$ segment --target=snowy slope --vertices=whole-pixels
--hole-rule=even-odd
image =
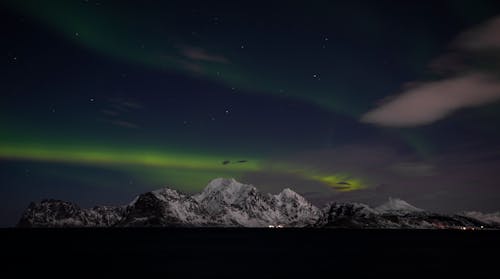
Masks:
[[[470,212],[465,212],[461,214],[459,214],[467,217],[476,219],[489,224],[492,225],[500,226],[500,212],[490,213],[483,213],[475,211],[468,211]]]

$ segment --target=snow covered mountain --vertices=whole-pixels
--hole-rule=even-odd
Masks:
[[[315,225],[322,215],[320,210],[311,204],[300,195],[289,189],[284,189],[281,193],[274,195],[261,193],[253,186],[240,183],[233,179],[218,178],[211,181],[201,193],[193,196],[186,195],[172,189],[165,188],[141,194],[127,206],[113,207],[95,207],[91,209],[83,209],[72,203],[56,200],[44,200],[39,203],[31,203],[24,213],[17,226],[24,227],[105,227],[109,226],[128,227],[148,227],[152,226],[175,227],[207,226],[212,227],[254,227],[287,226],[302,227]]]
[[[418,208],[417,208],[413,206],[405,201],[400,199],[389,198],[388,202],[385,203],[375,208],[376,211],[380,213],[397,213],[406,214],[406,212],[421,212],[425,210]]]
[[[465,230],[488,229],[500,229],[499,224],[487,223],[480,219],[459,214],[448,215],[429,212],[415,207],[402,200],[390,198],[388,202],[373,209],[367,205],[358,203],[330,203],[324,210],[324,214],[323,218],[318,225],[322,227],[339,228],[400,229],[456,229]]]
[[[359,203],[330,203],[322,210],[309,203],[306,199],[290,189],[285,189],[277,195],[259,192],[254,186],[240,183],[233,179],[218,178],[211,181],[201,193],[190,196],[169,188],[165,188],[141,194],[128,205],[120,206],[98,206],[88,209],[83,209],[72,203],[51,199],[29,204],[18,224],[19,227],[317,227],[340,228],[399,228],[438,229],[467,229],[500,228],[500,223],[490,221],[496,219],[475,213],[451,215],[445,215],[428,212],[415,207],[400,199],[391,199],[386,203],[375,208]]]

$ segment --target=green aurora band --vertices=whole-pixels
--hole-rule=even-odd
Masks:
[[[141,17],[140,12],[123,4],[119,13],[105,4],[99,7],[100,13],[95,11],[92,6],[85,8],[80,2],[56,1],[49,5],[40,1],[26,0],[24,1],[7,1],[9,6],[24,14],[30,15],[63,34],[67,39],[95,51],[116,59],[181,73],[195,78],[209,80],[230,87],[234,87],[252,92],[257,92],[290,97],[308,102],[341,114],[357,118],[363,111],[360,107],[354,106],[352,100],[347,99],[353,96],[348,88],[337,88],[337,93],[343,92],[343,94],[332,94],[332,88],[327,85],[303,84],[295,82],[291,85],[290,81],[303,79],[303,73],[299,71],[289,71],[285,73],[260,67],[253,56],[244,54],[221,44],[220,40],[207,38],[203,40],[203,47],[209,54],[215,49],[228,58],[228,62],[197,60],[190,59],[182,53],[182,46],[196,46],[197,42],[186,43],[191,39],[186,39],[186,34],[180,34],[176,27],[179,20],[174,14],[166,15],[158,11],[156,17],[170,20],[170,26],[163,26],[161,30],[152,26],[156,22],[150,17],[143,22],[130,22],[129,18]],[[131,38],[140,38],[141,43]],[[267,61],[274,64],[280,61]]]
[[[137,174],[143,177],[152,177],[161,172],[161,176],[167,178],[170,183],[182,183],[191,182],[188,186],[192,188],[199,188],[201,184],[215,177],[222,176],[241,177],[244,173],[264,171],[269,169],[264,162],[250,158],[244,163],[236,163],[223,165],[221,161],[232,158],[217,156],[199,156],[167,152],[116,150],[101,148],[88,149],[75,147],[31,145],[0,145],[0,159],[13,160],[22,160],[57,163],[83,164],[121,170]],[[368,186],[360,178],[352,178],[347,174],[324,174],[291,164],[281,162],[270,167],[272,171],[278,173],[295,175],[305,179],[316,181],[334,188],[340,191],[349,191],[362,189]]]
[[[334,112],[357,119],[369,108],[364,104],[360,104],[353,89],[342,87],[340,82],[334,80],[326,83],[313,83],[304,80],[303,72],[288,66],[288,71],[280,71],[272,67],[264,67],[258,66],[262,61],[249,54],[242,53],[224,45],[224,38],[213,35],[198,40],[186,39],[186,34],[180,33],[176,26],[183,21],[168,11],[158,10],[155,15],[147,17],[146,20],[132,22],[128,19],[142,16],[142,12],[124,4],[118,13],[113,7],[103,4],[99,7],[98,12],[91,6],[84,6],[78,1],[72,2],[61,0],[55,0],[51,6],[42,1],[30,0],[18,1],[10,0],[6,2],[11,8],[40,20],[75,43],[121,61],[126,61],[151,67],[175,72],[198,79],[207,80],[228,86],[262,94],[270,94],[304,101]],[[421,133],[392,128],[391,133],[395,133],[420,155],[426,158],[432,149],[429,143]],[[219,51],[215,55],[223,54],[230,62],[191,60],[182,53],[182,46],[195,46],[201,44],[210,54],[213,49]],[[260,57],[271,65],[282,64],[281,58],[273,58],[280,55]],[[387,77],[374,75],[363,82],[370,84],[378,84]],[[170,21],[169,25],[157,29],[155,18]],[[329,69],[323,69],[326,73]]]
[[[38,20],[57,31],[70,41],[115,59],[179,73],[199,79],[209,80],[226,86],[264,94],[284,96],[302,100],[338,113],[358,119],[365,110],[352,99],[357,97],[351,89],[337,87],[332,92],[331,83],[316,84],[292,81],[303,80],[303,73],[290,67],[288,72],[278,71],[273,67],[260,67],[252,55],[241,53],[233,47],[227,47],[216,36],[212,39],[205,38],[201,41],[193,41],[177,30],[178,19],[171,13],[166,15],[160,9],[154,17],[144,21],[130,21],[129,18],[142,17],[141,12],[125,4],[119,12],[104,3],[97,11],[92,6],[84,7],[80,1],[54,1],[49,5],[42,1],[28,0],[21,1],[9,0],[5,2],[9,7]],[[197,187],[213,177],[224,176],[241,177],[244,173],[266,171],[270,164],[260,159],[246,157],[247,163],[239,164],[221,165],[222,161],[229,160],[231,156],[196,155],[172,151],[115,149],[56,145],[35,145],[28,142],[22,145],[0,144],[0,158],[7,159],[94,165],[123,170],[144,177],[159,176],[163,179],[167,177],[171,183],[191,181],[193,187]],[[358,190],[369,186],[364,179],[354,178],[350,175],[343,173],[327,174],[305,169],[303,166],[283,162],[271,166],[273,172],[296,175],[302,178],[316,181],[342,191]],[[191,60],[182,53],[182,46],[190,47],[200,45],[209,53],[217,49],[216,55],[223,54],[230,62]],[[427,151],[424,139],[408,132],[402,138],[418,151],[421,149]],[[167,17],[171,24],[158,29],[155,25],[155,16],[163,20]],[[372,79],[364,82],[377,84],[377,76]],[[278,60],[268,61],[272,65],[282,62]]]

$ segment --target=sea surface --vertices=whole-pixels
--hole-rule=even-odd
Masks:
[[[479,279],[483,276],[497,276],[500,260],[500,231],[410,230],[362,230],[267,228],[263,229],[189,229],[185,228],[83,229],[11,229],[0,229],[1,261],[4,272],[12,272],[18,276],[34,272],[40,275],[67,275],[71,278],[73,274],[93,276],[97,274],[114,276],[139,275],[160,275],[164,278],[199,278],[226,277],[239,278],[243,277],[264,278],[298,277],[305,278],[336,278],[341,275],[362,275],[371,278],[378,276],[403,278],[410,276],[433,276],[469,275]]]

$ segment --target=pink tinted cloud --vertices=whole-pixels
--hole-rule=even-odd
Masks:
[[[215,62],[218,63],[229,63],[229,60],[223,56],[219,55],[210,54],[205,50],[201,48],[191,47],[182,47],[181,50],[182,54],[187,58],[197,61]]]
[[[438,81],[425,83],[417,87],[404,92],[392,100],[363,115],[361,119],[362,122],[377,124],[383,126],[392,126],[396,127],[413,126],[428,124],[436,121],[448,115],[454,111],[462,108],[480,106],[500,99],[500,82],[484,74],[472,73],[456,77]]]
[[[362,115],[360,121],[382,126],[403,127],[409,127],[430,124],[445,117],[462,108],[476,107],[500,100],[500,80],[495,78],[496,74],[489,74],[480,69],[463,64],[459,58],[466,52],[496,51],[500,51],[500,16],[479,26],[466,31],[459,35],[453,44],[455,52],[446,53],[431,63],[431,68],[440,73],[453,73],[453,76],[436,81],[420,82],[415,86],[404,89],[399,95],[393,96],[380,104],[374,109]]]

